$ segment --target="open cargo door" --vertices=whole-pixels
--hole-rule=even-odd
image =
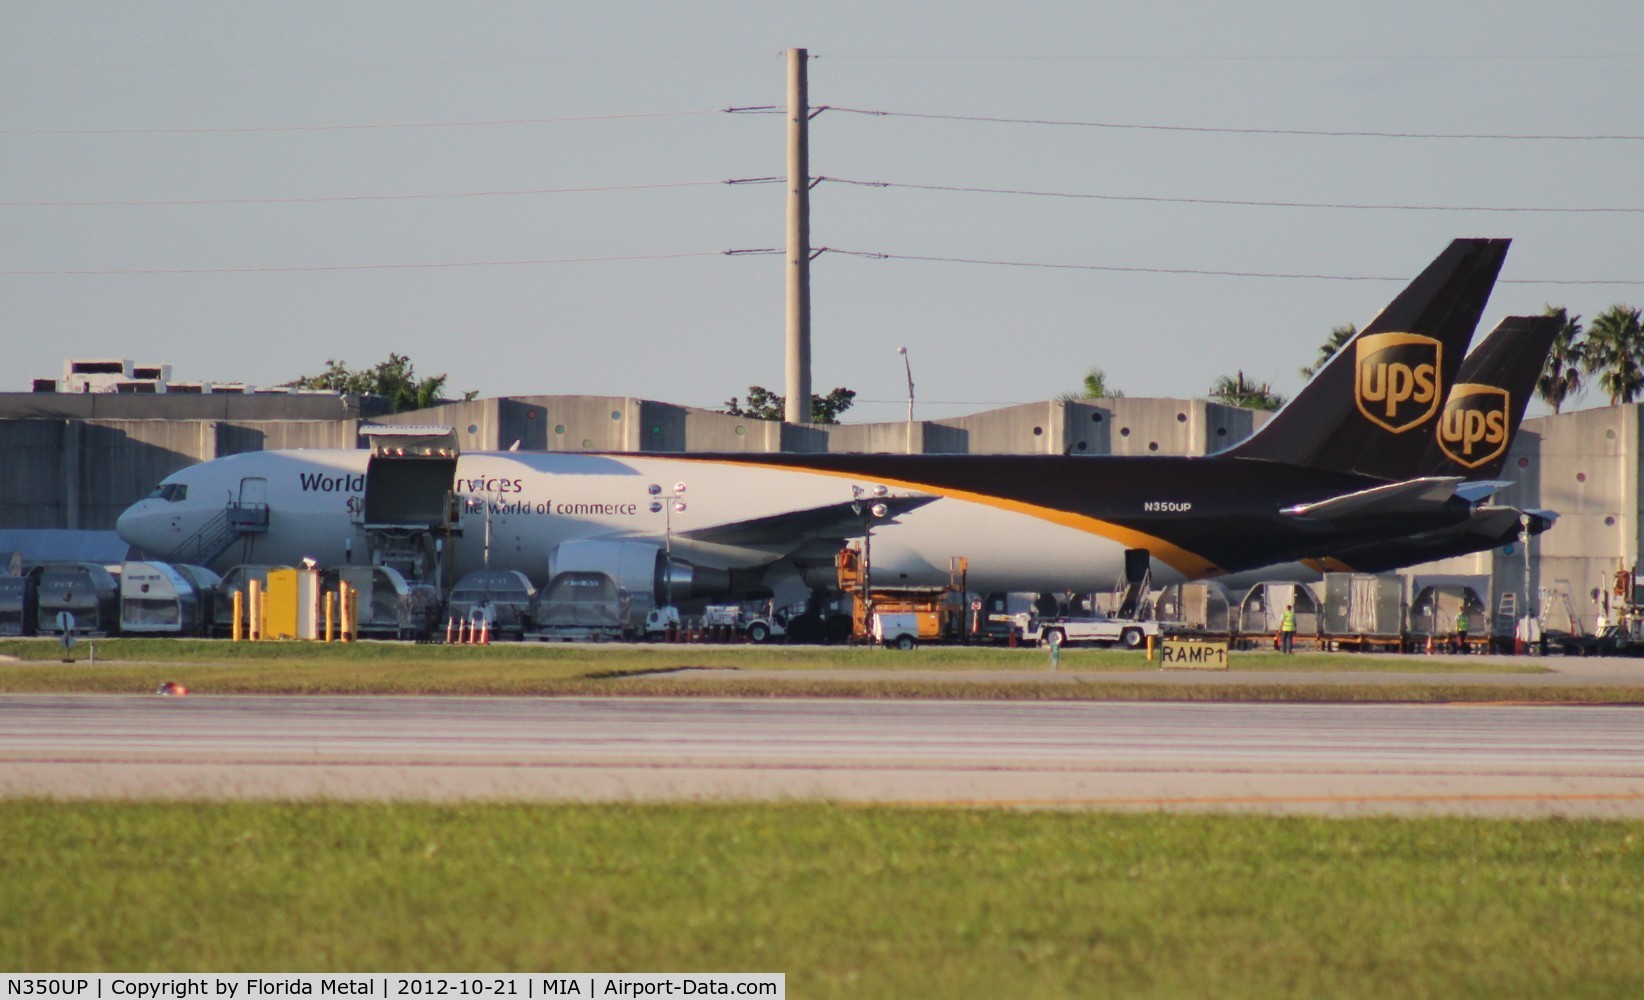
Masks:
[[[371,443],[363,502],[363,525],[368,528],[417,528],[432,530],[447,528],[451,520],[450,499],[453,489],[459,451],[453,427],[371,426],[360,429]]]

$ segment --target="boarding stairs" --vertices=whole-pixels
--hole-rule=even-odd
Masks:
[[[232,502],[174,549],[170,556],[172,562],[191,565],[207,565],[221,555],[237,541],[252,535],[264,534],[268,531],[270,512],[267,504]]]
[[[1113,606],[1115,618],[1130,620],[1146,620],[1152,617],[1151,560],[1148,550],[1136,549],[1125,552],[1125,572],[1115,585]]]
[[[1518,613],[1517,608],[1517,596],[1514,592],[1508,591],[1501,594],[1496,617],[1496,622],[1493,634],[1500,636],[1512,636],[1516,634]]]
[[[1547,628],[1547,614],[1555,605],[1562,608],[1568,617],[1569,625],[1568,633],[1573,636],[1584,636],[1584,632],[1580,617],[1577,613],[1573,601],[1571,584],[1567,579],[1555,580],[1553,587],[1544,586],[1537,589],[1541,608],[1540,624],[1545,632]]]

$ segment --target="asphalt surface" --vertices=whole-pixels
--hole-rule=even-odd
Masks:
[[[1544,706],[1089,703],[816,700],[274,697],[59,695],[0,695],[0,796],[225,799],[301,798],[536,801],[823,800],[921,805],[1091,809],[1249,811],[1272,813],[1644,817],[1644,708]]]

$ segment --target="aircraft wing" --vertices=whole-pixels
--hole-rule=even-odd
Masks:
[[[1512,485],[1510,481],[1474,481],[1461,484],[1456,491],[1456,495],[1470,502],[1483,501],[1495,493]]]
[[[817,507],[787,512],[676,533],[677,537],[714,545],[791,550],[806,541],[821,538],[843,539],[863,535],[864,515],[851,500]],[[872,518],[873,526],[892,523],[898,516],[928,504],[939,497],[930,495],[863,498],[862,504],[882,504],[887,508],[884,516]]]
[[[1291,517],[1321,520],[1335,520],[1357,517],[1429,511],[1442,507],[1452,499],[1463,481],[1461,477],[1423,477],[1284,508],[1280,512]]]

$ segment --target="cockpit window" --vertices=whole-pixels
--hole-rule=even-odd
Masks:
[[[187,485],[179,483],[160,484],[150,495],[150,498],[156,498],[171,502],[178,502],[187,498]]]

